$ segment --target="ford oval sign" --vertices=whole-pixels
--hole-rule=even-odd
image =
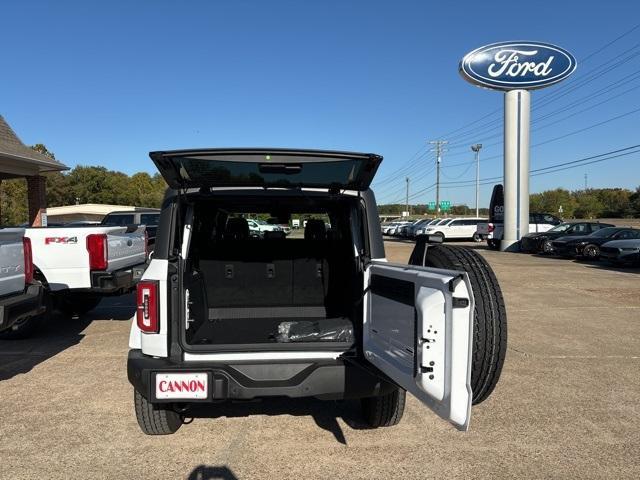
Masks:
[[[476,85],[491,89],[504,90],[524,89],[528,90],[542,88],[560,81],[569,76],[576,69],[576,60],[570,53],[563,49],[554,45],[536,42],[523,42],[503,42],[491,44],[477,49],[467,54],[460,63],[460,73],[468,81]]]

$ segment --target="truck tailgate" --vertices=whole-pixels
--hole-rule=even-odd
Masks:
[[[24,229],[16,228],[2,228],[0,231],[0,296],[3,296],[18,292],[23,292],[25,285],[24,256],[24,248],[23,243]]]
[[[118,232],[109,232],[107,237],[108,243],[108,271],[115,271],[144,263],[146,259],[145,233],[143,227],[131,233],[125,230]]]

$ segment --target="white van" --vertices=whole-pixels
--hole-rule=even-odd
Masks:
[[[472,239],[479,242],[483,239],[477,234],[478,224],[488,221],[484,218],[450,218],[442,221],[435,225],[428,226],[425,232],[427,234],[441,235],[445,239]]]

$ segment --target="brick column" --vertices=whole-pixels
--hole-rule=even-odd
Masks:
[[[29,222],[33,227],[42,226],[42,215],[46,208],[46,179],[42,176],[27,176],[28,203]]]

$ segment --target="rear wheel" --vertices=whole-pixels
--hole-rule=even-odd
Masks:
[[[150,402],[138,392],[134,390],[134,398],[136,418],[141,430],[148,435],[166,435],[175,433],[183,423],[182,417],[167,405],[163,404],[154,404]]]
[[[45,311],[39,315],[22,319],[15,324],[10,329],[0,332],[0,340],[13,340],[29,338],[34,335],[41,326],[49,321],[51,317],[51,296],[46,288],[43,293],[43,304],[45,307]]]
[[[471,381],[473,404],[477,404],[485,400],[493,391],[499,379],[506,354],[507,338],[507,321],[505,305],[499,284],[492,269],[481,255],[469,248],[435,244],[437,245],[426,245],[426,253],[412,255],[410,263],[420,265],[468,272],[475,300],[473,335],[473,347]]]
[[[489,239],[488,241],[487,239],[487,244],[490,250],[499,250],[500,246],[500,242],[497,240]]]
[[[397,425],[402,418],[405,406],[406,396],[406,391],[400,388],[398,388],[393,391],[385,395],[380,396],[363,398],[361,401],[363,415],[368,425],[373,428],[392,426]]]
[[[443,242],[444,242],[445,238],[445,236],[443,232],[438,232],[440,231],[436,232],[433,234],[441,237]]]
[[[481,242],[483,239],[482,235],[481,235],[476,232],[476,233],[473,234],[473,241],[477,243]]]

